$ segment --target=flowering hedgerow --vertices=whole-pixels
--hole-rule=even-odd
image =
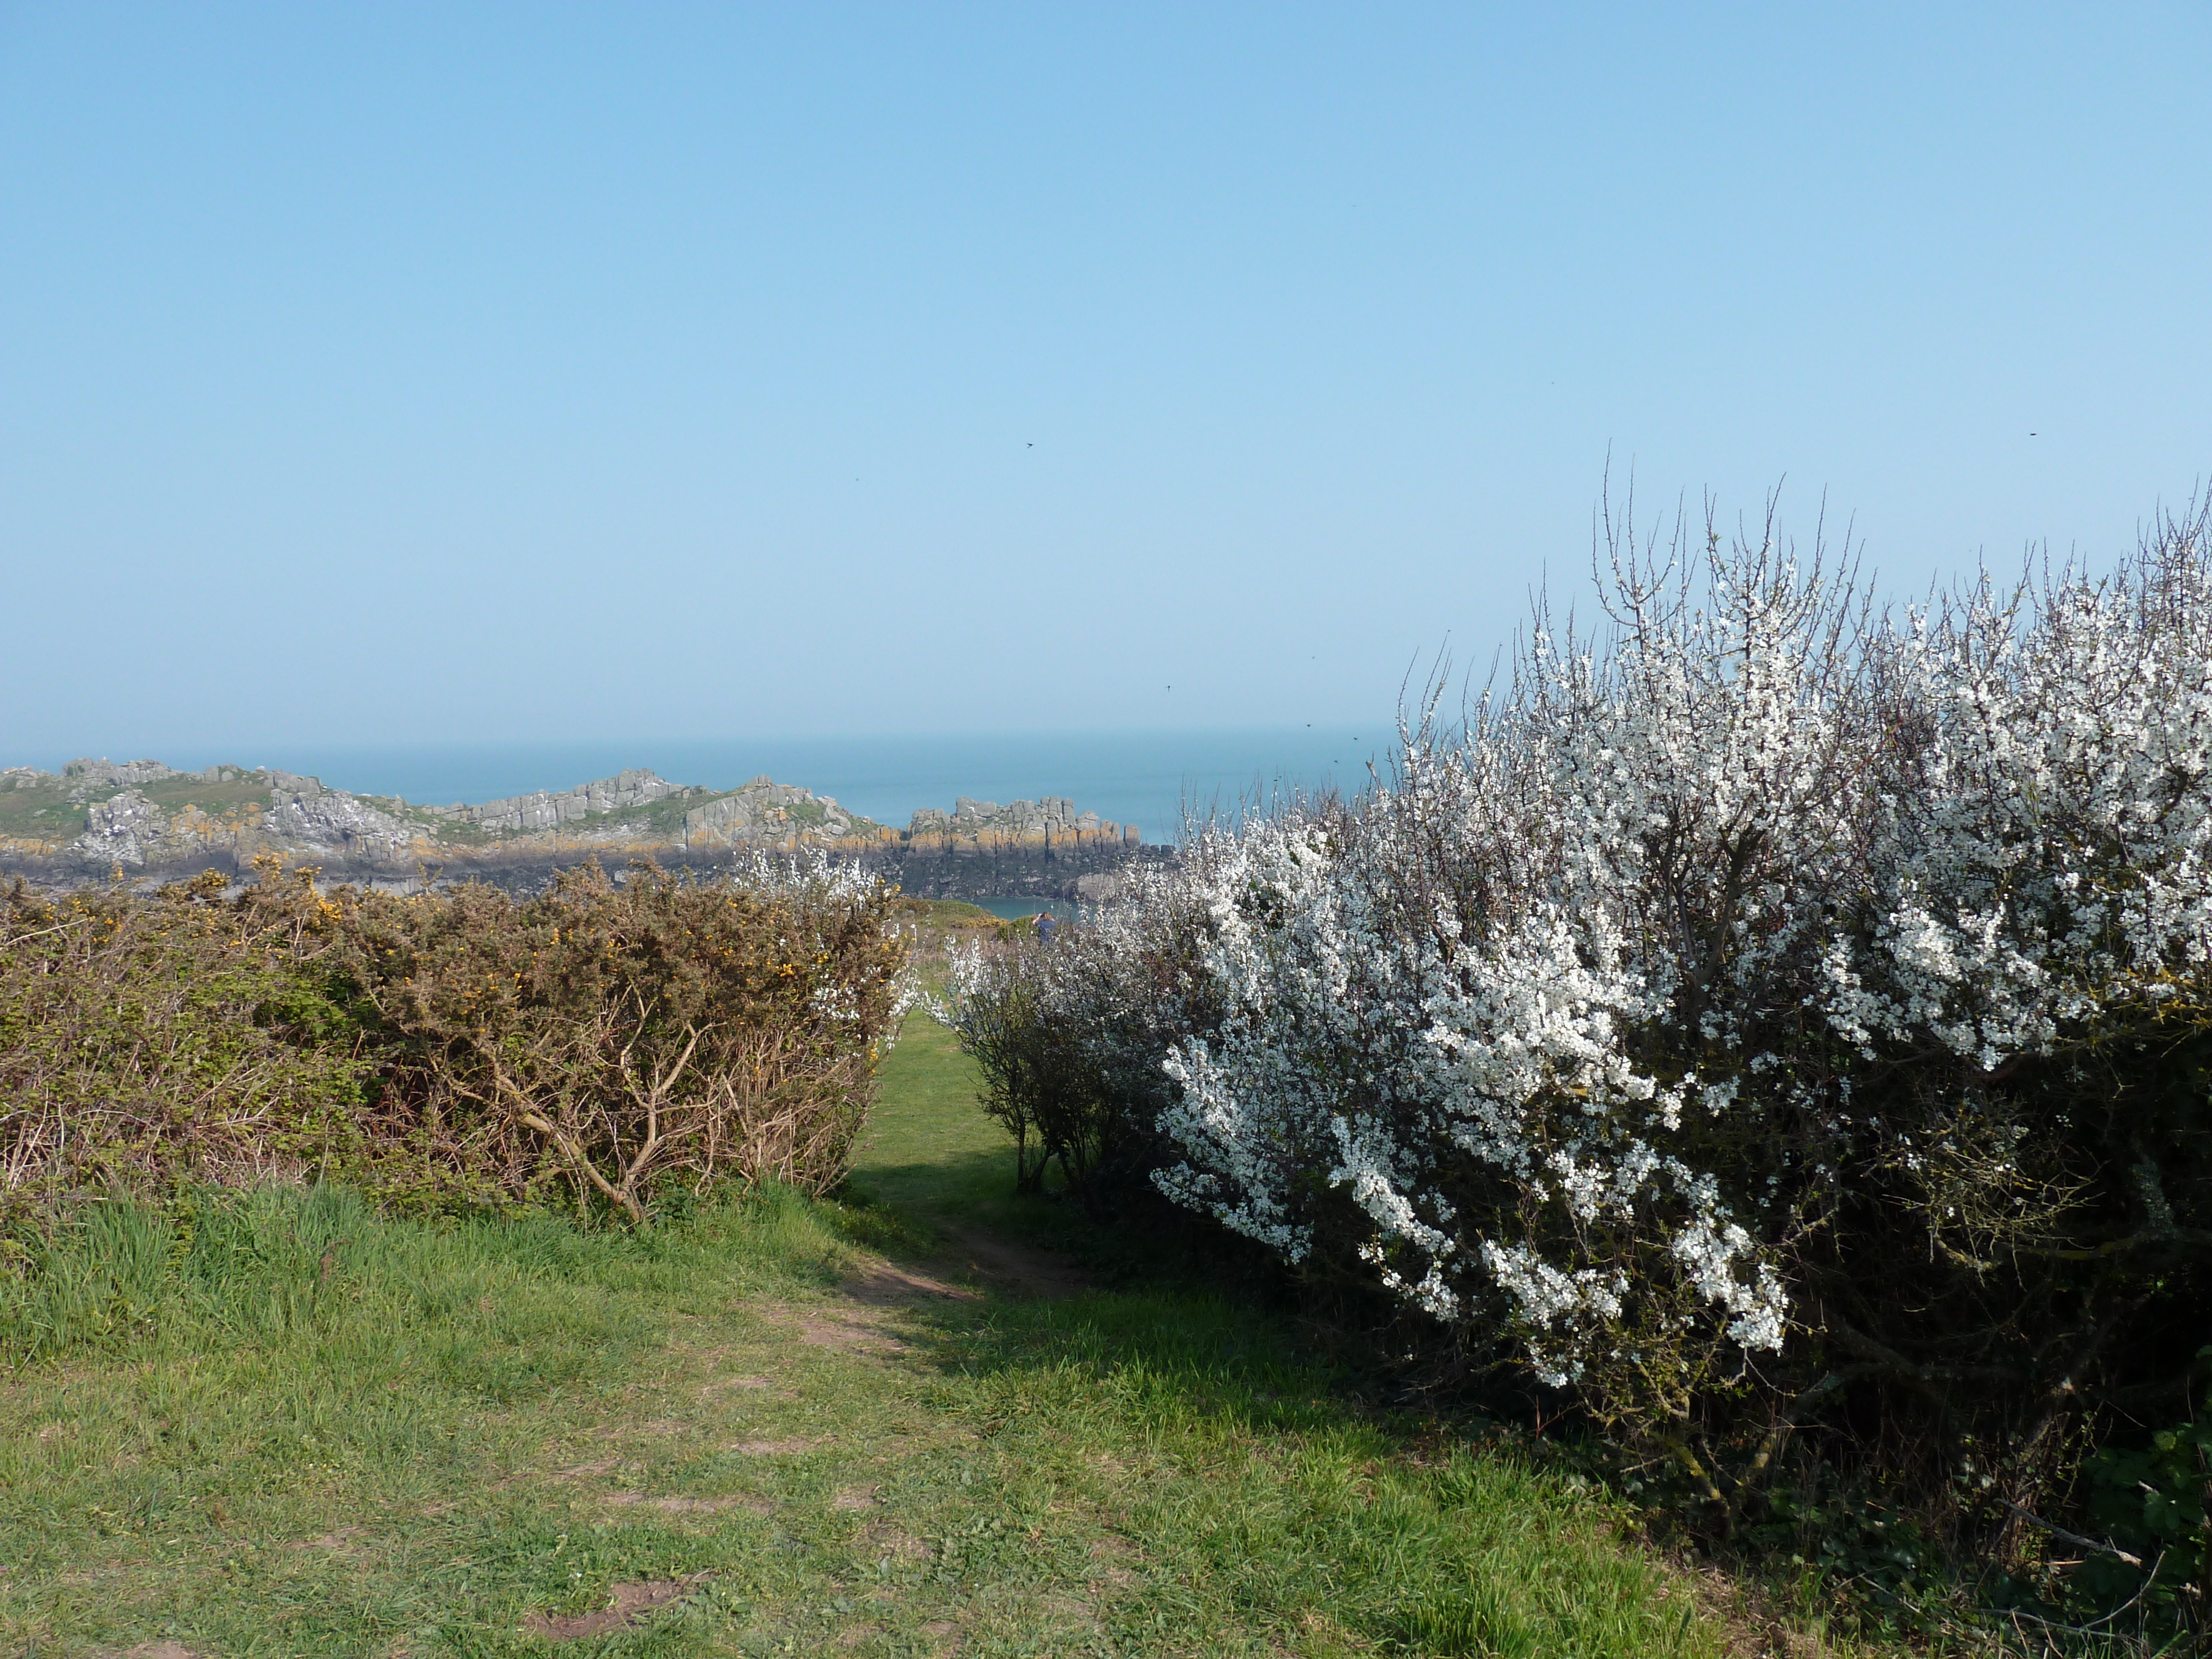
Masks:
[[[1851,574],[1776,544],[1678,538],[1666,562],[1615,540],[1602,643],[1536,619],[1509,683],[1449,737],[1424,718],[1370,793],[1191,834],[1177,869],[1136,873],[1130,900],[1021,961],[973,963],[951,1018],[1022,973],[1152,1144],[1158,1189],[1298,1265],[1358,1272],[1478,1350],[1510,1356],[1612,1422],[1669,1443],[1715,1498],[1723,1465],[1762,1469],[1797,1426],[1856,1397],[1911,1415],[1927,1443],[2006,1447],[2006,1493],[2030,1495],[2061,1466],[2064,1424],[2124,1398],[2182,1400],[2212,1229],[2212,1148],[2202,1067],[2212,1025],[2212,548],[2196,514],[2166,524],[2108,577],[2070,570],[2006,589],[1985,580],[1897,617],[1872,614]]]

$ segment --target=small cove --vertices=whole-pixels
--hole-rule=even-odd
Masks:
[[[1027,896],[1002,897],[994,896],[971,899],[967,901],[1003,920],[1012,920],[1042,914],[1050,915],[1060,921],[1077,920],[1079,907],[1073,902],[1062,899]]]

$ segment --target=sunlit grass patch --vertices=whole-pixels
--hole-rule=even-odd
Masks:
[[[959,1292],[939,1224],[999,1189],[953,1055],[902,1044],[860,1185],[902,1207],[822,1203],[785,1190],[680,1207],[649,1231],[583,1229],[556,1215],[447,1222],[380,1217],[342,1187],[185,1191],[166,1206],[88,1205],[0,1283],[0,1650],[87,1655],[166,1641],[192,1655],[769,1654],[818,1650],[889,1655],[1717,1654],[1720,1642],[1603,1500],[1492,1450],[1440,1451],[1421,1429],[1364,1411],[1270,1317],[1180,1290],[1031,1299]],[[880,1244],[908,1254],[896,1273],[872,1253]]]

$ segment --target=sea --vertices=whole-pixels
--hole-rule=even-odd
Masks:
[[[633,767],[648,769],[672,782],[726,789],[763,775],[831,797],[848,811],[898,828],[925,805],[951,811],[957,796],[1000,803],[1060,795],[1117,823],[1136,825],[1146,842],[1179,842],[1187,824],[1210,817],[1234,822],[1288,795],[1329,790],[1354,794],[1369,787],[1371,767],[1385,767],[1397,735],[1391,721],[1360,726],[1116,732],[699,739],[635,738],[554,744],[455,742],[404,746],[274,744],[204,753],[161,752],[152,757],[185,770],[219,763],[276,768],[319,778],[326,787],[428,805],[472,804],[543,790],[558,791]],[[49,769],[70,757],[31,757]]]

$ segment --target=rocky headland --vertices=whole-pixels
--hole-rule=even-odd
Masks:
[[[327,878],[398,887],[479,878],[520,889],[540,885],[556,868],[593,856],[617,866],[639,856],[703,869],[744,853],[818,854],[878,866],[908,893],[933,897],[1026,896],[1098,899],[1109,896],[1129,860],[1168,854],[1141,844],[1139,835],[1059,797],[1001,805],[961,797],[950,811],[924,807],[902,831],[845,810],[835,799],[761,776],[729,791],[678,785],[640,769],[569,788],[472,805],[429,805],[328,788],[316,777],[227,765],[181,772],[156,761],[81,759],[52,774],[29,768],[0,769],[0,868],[57,887],[108,879],[171,880],[212,867],[242,873],[264,854],[320,865]]]
[[[916,811],[893,848],[888,842],[874,856],[896,860],[901,888],[912,894],[929,897],[1034,896],[1099,902],[1111,897],[1127,864],[1139,859],[1172,857],[1171,849],[1144,846],[1137,826],[1116,824],[1059,796],[1006,805],[960,797],[951,813],[930,807]]]

